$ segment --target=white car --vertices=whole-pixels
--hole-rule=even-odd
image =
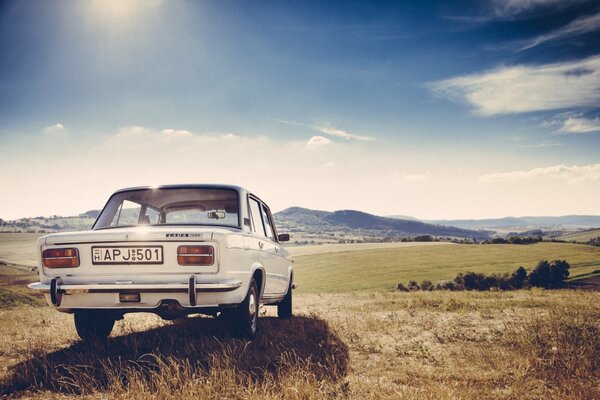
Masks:
[[[59,311],[74,314],[75,326],[80,337],[85,340],[108,337],[116,320],[131,312],[153,312],[168,320],[194,313],[226,316],[239,336],[252,338],[256,335],[259,304],[276,305],[279,318],[292,317],[293,260],[280,243],[289,240],[288,234],[278,235],[268,206],[256,196],[241,187],[220,185],[171,185],[155,187],[139,187],[120,190],[113,194],[89,231],[58,233],[41,237],[38,241],[40,282],[30,284],[29,288],[43,292],[47,301]]]

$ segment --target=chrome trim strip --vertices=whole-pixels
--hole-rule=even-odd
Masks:
[[[74,284],[57,284],[56,289],[57,293],[65,294],[84,293],[110,293],[131,292],[150,293],[148,292],[163,293],[188,293],[190,284],[187,283],[149,284],[84,284],[80,285]],[[195,292],[221,292],[232,291],[242,286],[242,282],[238,280],[225,280],[221,281],[206,283],[196,283],[195,288]],[[38,282],[27,285],[30,289],[39,291],[43,293],[51,293],[51,285]]]

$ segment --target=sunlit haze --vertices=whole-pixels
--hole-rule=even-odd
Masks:
[[[246,187],[264,199],[276,211],[295,206],[326,210],[354,209],[381,215],[405,215],[426,219],[581,214],[600,214],[600,3],[593,1],[534,1],[316,2],[295,2],[73,1],[4,1],[0,8],[0,219],[75,214],[102,207],[112,192],[123,187],[179,183],[229,183]]]

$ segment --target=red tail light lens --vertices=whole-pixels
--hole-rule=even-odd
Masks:
[[[78,249],[74,248],[57,248],[55,249],[47,249],[42,252],[42,262],[44,267],[49,268],[70,268],[79,267],[80,263]]]
[[[214,261],[214,250],[212,246],[190,246],[187,245],[183,246],[179,246],[177,250],[177,260],[179,265],[192,265],[201,266],[212,265]]]

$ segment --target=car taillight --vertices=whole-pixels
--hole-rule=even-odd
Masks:
[[[179,246],[177,250],[177,260],[179,265],[212,265],[214,261],[214,250],[212,246],[192,246],[187,245],[183,246]]]
[[[44,267],[49,268],[68,268],[79,267],[80,263],[78,249],[74,248],[57,248],[55,249],[47,249],[42,252],[42,262]]]

